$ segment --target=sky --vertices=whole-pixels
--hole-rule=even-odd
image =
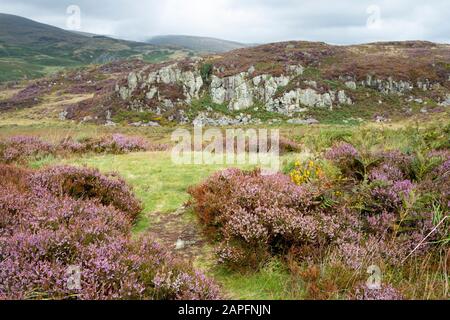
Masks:
[[[333,44],[354,44],[378,41],[403,40],[427,40],[435,42],[450,43],[450,1],[445,0],[264,0],[96,0],[0,0],[0,12],[18,15],[66,29],[75,29],[80,31],[113,36],[120,38],[141,41],[156,35],[178,34],[213,37],[249,43],[262,43],[293,40],[321,41]]]

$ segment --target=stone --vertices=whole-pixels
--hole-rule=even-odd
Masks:
[[[218,104],[222,104],[225,100],[226,90],[224,87],[224,80],[218,77],[213,75],[211,78],[210,91],[211,97],[213,102]]]
[[[312,80],[307,80],[303,82],[305,83],[305,84],[316,89],[317,89],[317,82]]]
[[[450,106],[450,94],[448,94],[447,93],[446,98],[442,103],[441,101],[440,105],[446,107]]]
[[[298,76],[303,74],[304,72],[304,67],[301,65],[291,65],[287,67],[288,71],[289,72],[293,74],[294,76]]]
[[[175,250],[181,250],[185,248],[186,246],[186,242],[180,239],[178,239],[175,245]]]
[[[379,115],[375,117],[375,121],[378,123],[390,122],[391,120],[382,116]]]
[[[341,90],[339,91],[338,92],[337,97],[339,104],[343,104],[350,105],[352,104],[352,102],[351,98],[347,97],[345,91]]]
[[[308,125],[319,124],[319,121],[313,118],[310,118],[306,119],[291,119],[287,120],[287,123],[291,124],[304,125]]]
[[[147,126],[154,127],[158,127],[161,125],[158,123],[153,121],[149,121],[148,123],[147,121]]]
[[[356,82],[352,81],[347,81],[346,83],[345,81],[345,86],[350,89],[352,90],[356,90],[357,89],[357,85]]]
[[[154,87],[152,87],[146,94],[146,99],[148,100],[152,100],[154,98],[158,91],[158,89]]]
[[[114,122],[110,120],[107,120],[105,124],[105,126],[115,126],[118,125]]]
[[[68,112],[69,111],[65,110],[60,113],[59,114],[59,119],[63,121],[67,119]]]

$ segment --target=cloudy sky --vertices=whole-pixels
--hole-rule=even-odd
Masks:
[[[79,26],[73,19],[77,17],[76,11],[68,10],[69,6],[76,5],[80,10],[80,31],[107,35],[136,40],[143,40],[154,35],[169,34],[184,34],[215,37],[251,43],[258,43],[291,40],[306,40],[323,41],[335,44],[360,43],[387,40],[426,40],[450,43],[450,1],[444,0],[307,0],[142,0],[0,0],[0,12],[19,15],[41,22],[64,28]]]

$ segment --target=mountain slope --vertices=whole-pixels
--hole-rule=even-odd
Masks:
[[[242,48],[248,47],[249,45],[237,42],[224,40],[215,38],[206,37],[202,37],[179,35],[168,35],[164,36],[157,36],[150,39],[147,42],[154,45],[158,45],[171,46],[183,48],[191,50],[200,53],[220,53]]]
[[[38,77],[59,69],[63,67],[71,67],[94,63],[102,63],[132,57],[139,57],[151,61],[161,62],[168,59],[179,50],[158,47],[150,44],[119,40],[101,36],[88,36],[78,33],[68,31],[52,26],[36,22],[22,17],[0,13],[0,81]],[[186,56],[189,52],[180,52]]]

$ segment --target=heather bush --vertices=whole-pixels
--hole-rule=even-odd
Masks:
[[[133,152],[138,151],[146,151],[149,147],[148,143],[142,138],[138,137],[130,137],[120,134],[114,134],[112,135],[103,137],[99,139],[94,139],[83,141],[86,145],[86,149],[98,153],[110,153],[117,154]]]
[[[300,152],[302,149],[301,145],[294,141],[284,137],[280,137],[279,142],[279,148],[280,154],[283,154],[293,152]]]
[[[379,184],[372,183],[377,186],[374,186],[371,192],[373,203],[373,205],[379,206],[381,210],[387,210],[396,212],[401,209],[404,203],[409,200],[414,189],[414,185],[411,181],[407,180],[393,182],[389,181],[385,181],[379,180]]]
[[[356,288],[354,296],[350,298],[353,298],[359,300],[403,300],[401,293],[396,289],[390,285],[382,285],[380,289],[370,289],[364,284]]]
[[[341,142],[336,144],[324,154],[326,159],[334,162],[339,168],[345,176],[354,178],[361,179],[364,174],[365,170],[364,166],[360,158],[360,153],[356,150],[354,146],[345,142]]]
[[[338,214],[333,210],[328,210],[322,206],[322,198],[325,191],[313,185],[305,185],[299,186],[293,183],[288,176],[280,174],[265,176],[258,171],[246,172],[233,169],[217,173],[199,186],[190,189],[190,193],[195,199],[195,210],[200,219],[211,232],[222,240],[222,244],[218,250],[219,261],[230,265],[239,265],[242,261],[263,263],[269,253],[283,252],[294,246],[313,246],[319,248],[325,248],[337,238],[340,232],[352,225],[347,216]]]
[[[127,213],[134,220],[142,209],[140,203],[134,196],[131,189],[124,180],[113,174],[102,174],[96,169],[65,166],[55,166],[40,171],[30,176],[30,183],[34,192],[38,194],[47,191],[60,196],[66,195],[75,199],[90,200],[97,200],[101,204],[106,206],[111,205],[117,209]]]
[[[163,144],[153,144],[140,137],[128,136],[120,134],[114,134],[97,138],[86,138],[78,141],[70,137],[66,137],[59,142],[54,144],[44,141],[36,137],[20,136],[16,136],[0,141],[0,163],[13,163],[22,162],[26,160],[51,155],[67,155],[74,154],[97,153],[126,154],[125,153],[144,151],[166,151],[170,146]]]
[[[46,155],[52,153],[54,150],[53,146],[49,143],[45,142],[40,139],[35,137],[23,136],[15,136],[0,142],[0,162],[7,163],[18,162],[23,160],[29,157],[36,157]]]
[[[19,176],[18,180],[8,179],[0,188],[0,299],[200,299],[218,299],[218,289],[216,285],[189,265],[176,260],[164,249],[149,238],[131,239],[132,217],[129,212],[119,209],[124,203],[101,203],[108,190],[112,192],[129,191],[122,182],[113,177],[101,176],[95,171],[62,167],[36,172],[0,165],[0,173]],[[102,191],[95,195],[87,188],[91,196],[87,197],[71,191],[53,179],[63,178],[67,176],[79,178],[78,187],[86,188],[86,182],[91,175],[96,183],[93,187]],[[81,289],[68,287],[68,271],[71,266],[79,267],[81,274]]]
[[[378,151],[368,148],[363,152],[349,144],[340,142],[325,153],[326,161],[295,162],[287,166],[286,175],[280,174],[265,177],[257,171],[247,172],[231,169],[213,175],[203,183],[190,189],[194,209],[206,231],[216,243],[217,262],[233,270],[257,270],[274,256],[286,257],[286,263],[296,272],[304,266],[324,264],[332,270],[345,270],[353,275],[351,279],[341,284],[342,279],[330,282],[330,287],[347,292],[356,292],[349,298],[366,299],[403,299],[402,293],[387,283],[380,290],[372,291],[360,286],[355,289],[353,285],[366,276],[360,272],[372,264],[382,266],[388,270],[402,270],[409,259],[426,259],[438,269],[441,255],[448,252],[450,222],[444,220],[448,215],[450,187],[448,154],[445,150],[429,151],[428,159],[422,156],[423,151],[404,153],[396,150]]]

